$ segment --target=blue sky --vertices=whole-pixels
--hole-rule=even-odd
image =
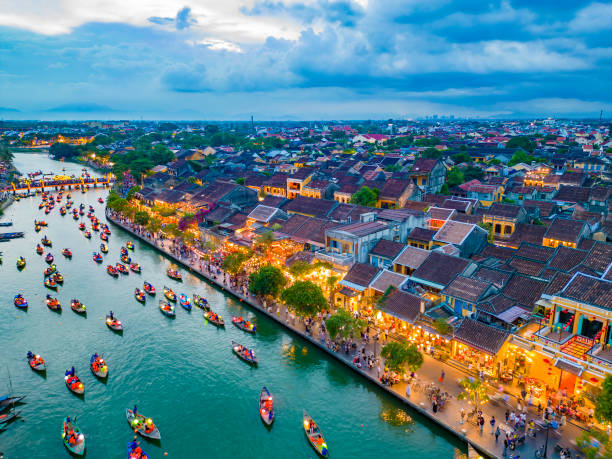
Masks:
[[[476,117],[598,117],[602,108],[609,118],[612,111],[612,3],[599,1],[533,0],[494,1],[480,0],[222,0],[128,0],[62,0],[10,0],[0,12],[0,117],[7,119],[31,118],[64,119],[248,119],[252,115],[259,120],[413,118],[434,114]]]

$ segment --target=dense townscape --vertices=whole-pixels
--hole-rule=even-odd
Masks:
[[[2,200],[34,192],[34,184],[54,177],[13,176],[10,152],[41,151],[58,160],[82,162],[116,181],[107,201],[108,217],[244,298],[271,312],[333,352],[346,355],[347,362],[425,410],[488,454],[546,454],[546,448],[563,457],[611,457],[612,444],[609,440],[612,409],[612,222],[609,211],[612,200],[612,126],[608,122],[552,119],[495,121],[432,119],[418,121],[390,120],[381,121],[264,123],[96,122],[50,123],[4,122],[0,125]],[[452,405],[452,413],[445,406],[454,398],[470,405]]]

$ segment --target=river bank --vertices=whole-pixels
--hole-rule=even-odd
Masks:
[[[326,346],[324,341],[315,338],[316,333],[307,333],[303,323],[298,321],[279,305],[270,305],[262,304],[260,300],[244,290],[233,288],[216,275],[212,275],[198,263],[180,256],[154,240],[126,225],[107,211],[108,220],[147,243],[180,265],[192,272],[197,274],[225,292],[229,293],[258,311],[335,358],[379,388],[393,396],[430,421],[440,426],[489,457],[501,457],[498,442],[482,441],[482,435],[475,426],[458,422],[458,409],[453,415],[451,410],[435,413],[428,406],[429,402],[424,393],[414,393],[409,399],[405,394],[407,384],[403,383],[393,386],[388,386],[381,383],[376,370],[368,370],[359,368],[352,363],[352,355],[334,351]],[[460,378],[464,376],[451,367],[444,370],[451,377]],[[427,377],[429,372],[420,371],[423,381]],[[434,360],[426,356],[430,364]],[[492,440],[485,435],[484,439]],[[436,378],[431,376],[432,382]]]

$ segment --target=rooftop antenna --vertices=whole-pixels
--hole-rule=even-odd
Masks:
[[[602,108],[600,111],[600,123],[602,122],[603,110]]]
[[[253,115],[251,115],[251,124],[253,134],[255,132],[254,125]]]

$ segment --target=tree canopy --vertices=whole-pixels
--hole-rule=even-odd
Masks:
[[[339,335],[345,339],[356,336],[365,328],[367,324],[364,320],[356,318],[348,311],[344,309],[339,309],[337,312],[324,321],[331,339],[334,340]]]
[[[422,353],[420,352],[415,344],[395,341],[390,341],[382,347],[381,355],[385,360],[385,366],[391,370],[399,373],[403,373],[407,367],[412,371],[417,371],[422,365],[424,361]]]
[[[286,280],[280,269],[271,265],[267,265],[262,267],[257,271],[253,273],[249,276],[249,290],[256,295],[277,297],[279,294],[282,287],[286,284]]]
[[[612,423],[612,376],[608,375],[603,382],[601,388],[602,390],[596,400],[595,407],[595,417],[600,421],[608,423]]]
[[[446,184],[451,188],[458,186],[465,182],[465,178],[463,173],[461,169],[455,166],[448,171]]]
[[[149,222],[150,218],[148,213],[145,211],[139,211],[135,213],[134,219],[136,223],[142,226],[146,226]]]
[[[524,136],[517,136],[511,138],[506,144],[506,148],[521,148],[526,151],[530,153],[534,151],[536,145],[528,137]]]
[[[364,185],[360,190],[353,194],[350,201],[351,203],[370,207],[375,207],[378,200],[379,190],[375,188],[370,188]]]
[[[237,275],[242,269],[244,263],[250,258],[250,254],[242,252],[234,252],[236,253],[231,253],[226,256],[222,264],[223,270],[228,272],[233,275]]]
[[[312,282],[308,281],[298,281],[286,289],[281,294],[281,299],[293,313],[299,316],[313,316],[329,305],[320,287]]]

